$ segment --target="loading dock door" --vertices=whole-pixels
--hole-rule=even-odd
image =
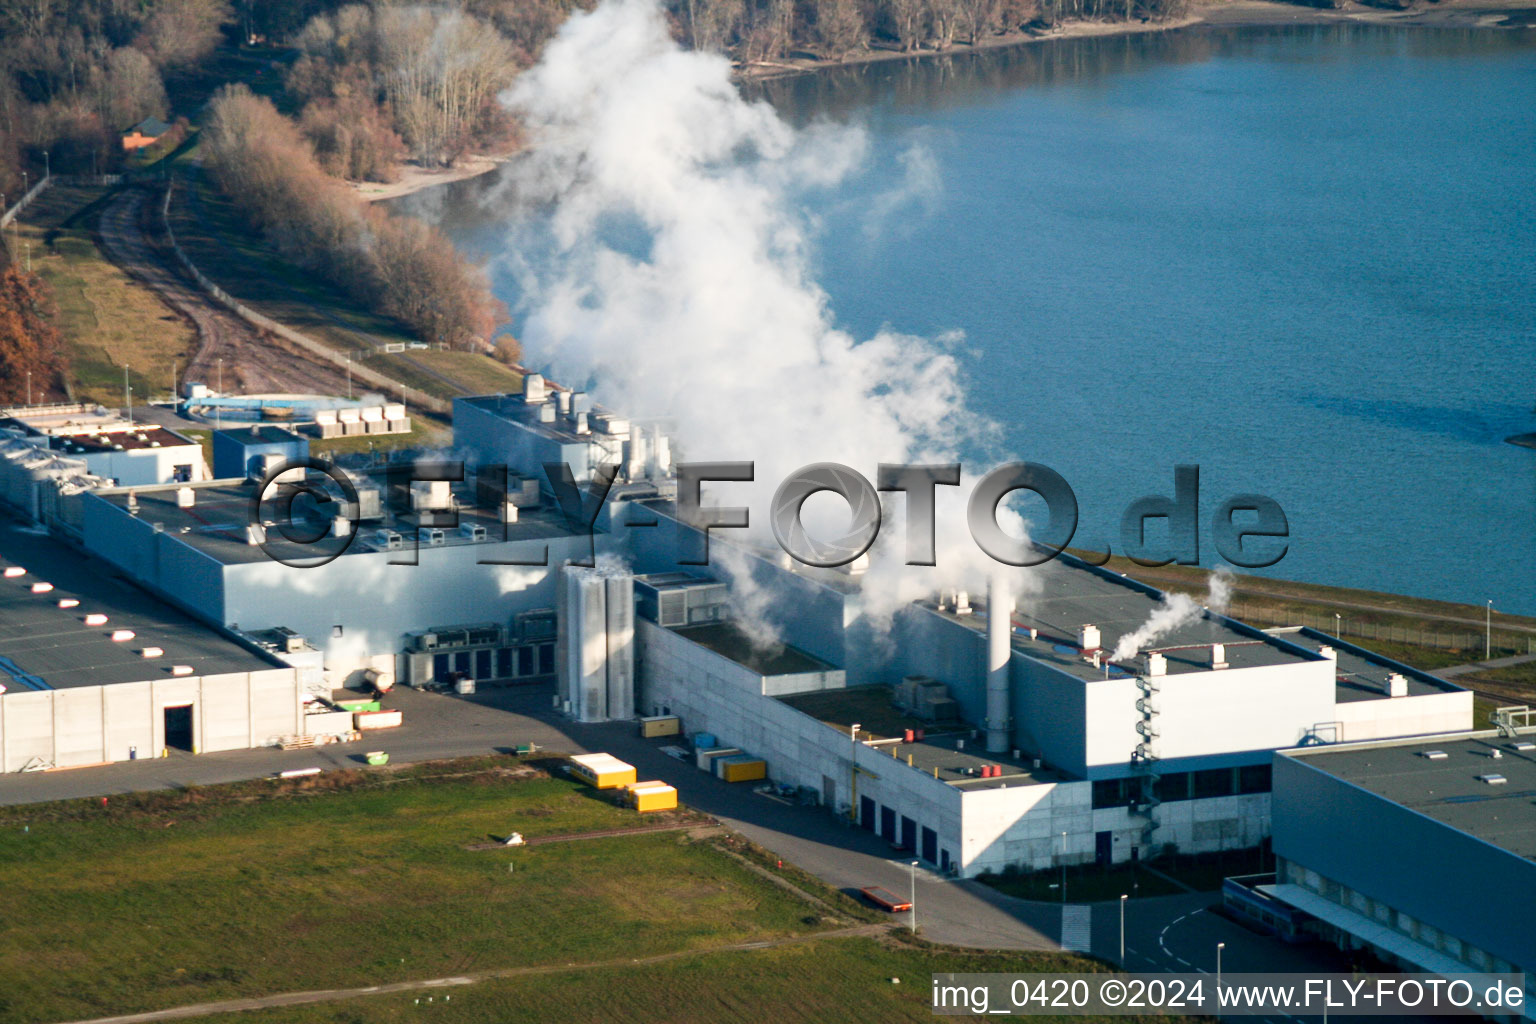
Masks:
[[[884,839],[893,844],[897,842],[896,815],[893,808],[881,806],[881,834]]]
[[[164,708],[164,725],[165,747],[193,752],[193,728],[192,705],[168,706]]]
[[[1101,867],[1108,867],[1113,861],[1113,836],[1111,831],[1098,831],[1096,835],[1096,864]]]
[[[921,830],[921,859],[930,863],[936,863],[938,859],[936,831],[924,826]]]
[[[904,849],[915,851],[917,839],[917,827],[914,820],[905,816],[901,816],[901,844]]]
[[[859,824],[867,830],[874,832],[876,828],[876,805],[872,798],[865,796],[860,798]]]

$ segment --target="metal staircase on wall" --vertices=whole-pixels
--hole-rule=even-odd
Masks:
[[[1140,785],[1140,793],[1129,803],[1133,816],[1143,819],[1142,846],[1144,855],[1150,857],[1158,821],[1156,810],[1160,803],[1156,793],[1157,782],[1160,777],[1156,768],[1159,758],[1154,746],[1158,733],[1156,718],[1159,712],[1156,699],[1159,688],[1154,679],[1143,677],[1136,680],[1142,695],[1135,700],[1135,708],[1142,717],[1134,725],[1140,738],[1133,749],[1130,760],[1131,766]]]

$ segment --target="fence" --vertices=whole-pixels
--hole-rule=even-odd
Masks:
[[[161,209],[161,220],[172,251],[202,290],[245,321],[295,344],[316,356],[348,369],[353,376],[397,395],[402,401],[436,413],[451,414],[451,403],[401,383],[352,359],[350,353],[340,352],[251,309],[226,292],[200,271],[185,254],[175,236],[168,217],[174,182],[167,185]]]
[[[1326,613],[1290,612],[1238,600],[1230,603],[1227,611],[1232,617],[1249,622],[1277,625],[1305,626],[1343,638],[1349,637],[1446,649],[1466,650],[1480,655],[1488,639],[1487,632],[1445,632],[1355,620]],[[1520,652],[1536,654],[1536,636],[1507,634],[1495,631],[1492,636],[1492,649],[1497,652]]]

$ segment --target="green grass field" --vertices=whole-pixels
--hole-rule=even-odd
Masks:
[[[43,192],[24,212],[17,234],[21,243],[14,247],[25,265],[26,244],[31,241],[33,269],[49,284],[59,311],[58,325],[66,343],[75,398],[120,407],[123,399],[123,364],[128,364],[136,402],[170,394],[176,365],[184,366],[197,341],[195,330],[150,290],[108,260],[95,241],[94,232],[107,188],[58,184]]]
[[[521,391],[522,375],[490,357],[479,353],[458,351],[417,350],[399,354],[370,356],[367,365],[407,384],[441,397],[488,394]]]
[[[1023,953],[987,953],[925,948],[896,941],[857,937],[822,940],[759,950],[702,954],[661,963],[606,967],[487,980],[446,991],[401,993],[292,1008],[241,1013],[235,1020],[255,1024],[351,1024],[431,1021],[443,1024],[500,1024],[511,1021],[558,1021],[564,1024],[627,1024],[641,1019],[679,1024],[715,1024],[722,1021],[766,1021],[813,1024],[919,1024],[937,1019],[931,1009],[931,981],[933,973],[1091,971],[1092,962],[1076,957]],[[1176,1024],[1181,1018],[1163,1017],[1156,1020]],[[202,1017],[200,1024],[228,1018]],[[1081,1024],[1096,1018],[1073,1017]]]
[[[483,851],[465,848],[516,828],[530,838],[636,825],[640,819],[564,778],[514,779],[504,772],[517,761],[503,758],[317,777],[307,783],[263,781],[184,792],[114,797],[106,807],[87,801],[0,809],[0,858],[7,881],[0,893],[0,1019],[22,1022],[72,1019],[301,989],[363,985],[527,966],[610,961],[816,932],[829,927],[815,908],[682,831]]]

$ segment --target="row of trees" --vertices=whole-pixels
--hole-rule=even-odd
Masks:
[[[404,4],[350,4],[312,19],[294,40],[301,54],[286,79],[289,93],[305,105],[301,120],[323,154],[344,150],[353,154],[330,162],[350,177],[377,178],[401,149],[414,161],[429,166],[447,165],[471,148],[504,143],[510,132],[510,120],[495,99],[522,67],[524,54],[495,28],[465,9]],[[351,111],[350,123],[356,127],[339,147],[329,141],[340,109]]]
[[[51,299],[39,278],[10,265],[0,271],[0,403],[19,403],[27,400],[29,384],[34,400],[56,387],[62,379],[63,349],[59,333],[54,325]]]
[[[483,271],[465,261],[437,229],[413,218],[392,216],[381,208],[363,203],[321,169],[309,142],[296,124],[280,114],[267,99],[255,96],[243,84],[222,87],[212,100],[202,133],[204,160],[220,185],[286,258],[324,277],[365,304],[406,324],[424,341],[462,348],[482,348],[504,312],[493,298]]]
[[[739,59],[754,61],[777,59],[802,50],[839,60],[873,45],[893,46],[907,53],[925,48],[943,50],[959,42],[974,44],[990,36],[1019,30],[1030,24],[1049,25],[1068,20],[1162,20],[1183,15],[1189,0],[666,0],[678,37],[695,48],[728,52]]]
[[[46,166],[62,172],[103,173],[113,170],[121,158],[119,132],[148,116],[168,117],[163,77],[168,73],[186,70],[201,60],[221,41],[220,26],[232,16],[225,0],[0,0],[0,190],[12,195],[21,183],[22,160],[36,172]]]

